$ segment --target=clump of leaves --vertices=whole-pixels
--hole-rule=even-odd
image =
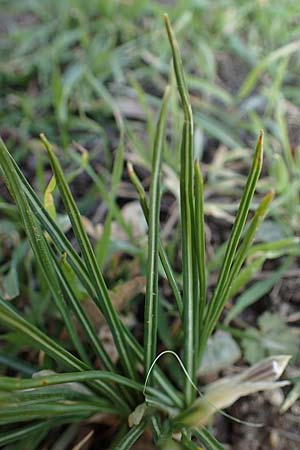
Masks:
[[[193,116],[178,47],[167,15],[165,21],[173,56],[173,63],[184,116],[181,147],[180,193],[183,290],[179,287],[171,264],[159,238],[160,176],[169,93],[167,87],[162,103],[155,134],[149,201],[133,169],[129,166],[130,177],[139,194],[141,205],[148,224],[148,252],[144,323],[144,337],[142,345],[121,320],[114,306],[106,283],[85,229],[78,209],[57,157],[45,136],[41,136],[49,158],[58,188],[80,250],[78,253],[31,187],[3,143],[0,146],[0,162],[6,183],[18,208],[19,215],[39,268],[70,338],[68,346],[49,336],[31,323],[7,301],[0,296],[0,323],[13,332],[32,347],[44,352],[55,364],[57,373],[43,372],[32,378],[0,377],[0,423],[3,427],[0,437],[1,445],[13,443],[26,439],[26,448],[38,448],[52,429],[79,423],[92,423],[110,416],[119,425],[119,432],[111,438],[111,449],[128,450],[149,426],[155,445],[160,448],[177,448],[196,449],[198,443],[207,449],[218,449],[222,448],[205,427],[211,415],[220,409],[229,405],[239,397],[263,389],[269,389],[283,385],[276,381],[281,375],[290,357],[279,356],[264,361],[232,380],[224,380],[207,388],[205,395],[197,399],[197,374],[208,341],[231,294],[231,288],[244,262],[256,231],[264,216],[272,197],[270,193],[263,199],[245,230],[246,222],[262,164],[263,137],[260,133],[251,167],[228,243],[216,286],[209,302],[207,297],[203,202],[203,182],[199,161],[194,161],[193,140]],[[182,333],[178,350],[184,370],[182,380],[174,380],[166,367],[163,372],[156,362],[159,294],[158,283],[160,261],[173,293],[178,317],[182,323]],[[62,261],[69,266],[104,317],[112,335],[119,359],[115,364],[100,340],[92,322],[74,290],[74,284],[66,274]],[[74,315],[87,339],[85,346],[73,319]],[[100,361],[103,370],[94,370],[95,359]]]

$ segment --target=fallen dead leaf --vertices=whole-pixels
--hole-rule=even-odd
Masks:
[[[109,291],[112,302],[114,306],[117,311],[122,311],[125,307],[129,301],[137,295],[145,291],[146,279],[144,276],[137,276],[131,280],[117,286],[114,289]],[[82,300],[82,304],[91,321],[97,330],[105,323],[105,319],[94,302],[90,299]]]

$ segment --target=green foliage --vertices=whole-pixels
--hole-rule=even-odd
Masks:
[[[74,166],[67,178],[55,151],[44,135],[40,135],[54,176],[44,190],[44,199],[42,203],[1,139],[0,144],[0,164],[6,184],[18,209],[2,208],[13,214],[18,226],[25,233],[33,254],[34,266],[39,274],[39,302],[43,301],[43,292],[47,293],[55,327],[52,337],[47,326],[23,314],[22,305],[8,303],[18,294],[13,261],[10,265],[0,302],[0,323],[8,333],[3,337],[8,346],[11,341],[20,351],[25,344],[46,354],[42,369],[53,368],[56,372],[38,373],[30,379],[31,368],[12,358],[6,361],[9,367],[24,374],[23,378],[0,376],[0,423],[3,427],[0,436],[1,445],[18,442],[27,437],[32,449],[37,448],[50,430],[79,424],[86,419],[93,421],[99,413],[115,417],[121,423],[120,432],[111,442],[113,449],[130,449],[148,426],[158,447],[195,449],[199,443],[207,449],[223,448],[206,429],[202,429],[203,420],[195,430],[189,416],[197,409],[196,388],[198,371],[210,338],[228,301],[242,285],[241,278],[244,263],[251,253],[255,234],[266,214],[273,195],[269,192],[253,210],[252,219],[246,224],[262,167],[263,149],[263,132],[259,136],[252,163],[242,190],[233,225],[218,266],[219,274],[210,299],[208,295],[204,213],[204,188],[199,156],[195,150],[194,122],[230,145],[236,145],[240,137],[228,134],[215,118],[200,112],[194,120],[188,87],[191,80],[185,76],[179,49],[169,18],[165,15],[166,28],[172,53],[174,72],[164,97],[157,125],[153,125],[151,115],[147,117],[150,139],[153,149],[149,200],[133,168],[129,164],[129,175],[137,191],[148,226],[148,248],[145,267],[146,285],[144,322],[144,340],[142,346],[131,328],[124,324],[112,300],[103,271],[114,217],[130,240],[134,240],[121,214],[116,199],[123,168],[125,130],[131,138],[135,134],[125,127],[119,107],[103,83],[112,75],[122,78],[137,56],[125,59],[117,46],[118,30],[106,17],[118,9],[117,2],[103,2],[101,16],[90,24],[88,18],[94,14],[94,1],[87,5],[80,2],[55,2],[44,9],[36,5],[35,13],[39,19],[33,26],[34,37],[26,39],[4,68],[5,72],[23,61],[22,76],[28,76],[43,67],[45,80],[51,79],[53,92],[45,105],[54,107],[56,124],[63,145],[66,149],[70,139],[69,132],[83,123],[86,131],[102,132],[102,127],[88,117],[91,110],[91,97],[96,93],[104,104],[103,111],[114,116],[120,136],[108,194],[103,179],[97,175],[85,153],[81,157],[71,156]],[[179,191],[181,240],[181,275],[176,274],[159,234],[159,222],[162,163],[171,156],[165,135],[168,100],[176,105],[174,109],[182,129],[180,149]],[[161,274],[169,283],[175,299],[172,313],[180,324],[181,331],[172,342],[185,367],[184,376],[157,364],[159,308],[162,304],[158,281]],[[82,215],[69,186],[81,171],[86,171],[105,200],[108,210],[102,236],[95,246],[89,239]],[[117,364],[103,344],[82,302],[83,295],[88,296],[107,324],[118,355]],[[133,16],[138,18],[139,2],[133,2],[130,8],[121,7],[129,38],[137,29],[129,27]],[[56,195],[54,191],[56,183],[68,220],[68,234],[61,228],[55,204]],[[220,42],[224,27],[219,12],[212,25]],[[84,56],[73,63],[68,50],[74,46],[79,50],[85,49]],[[189,14],[175,23],[176,29],[185,28],[193,19]],[[215,95],[227,104],[233,100],[220,88]],[[182,434],[181,442],[177,444],[171,438],[174,425]],[[173,81],[177,83],[183,117],[179,113]],[[259,69],[266,69],[279,55],[273,53]],[[247,82],[247,90],[253,87],[259,76],[256,71]],[[87,107],[76,94],[81,88],[87,94]],[[131,86],[143,98],[138,76]],[[208,81],[196,84],[199,89],[213,90]],[[15,32],[14,38],[21,44],[25,31]],[[59,12],[55,21],[48,20],[52,13],[51,8]],[[205,47],[199,50],[211,59],[210,51]],[[47,42],[48,60],[41,58]],[[68,338],[62,343],[60,331],[66,331]],[[162,65],[161,74],[168,74],[168,64]],[[43,162],[38,173],[43,186]],[[55,128],[50,124],[47,128],[52,138]],[[155,9],[148,1],[145,6],[154,13]],[[99,81],[93,74],[99,71],[103,74]],[[214,73],[213,61],[207,75]],[[289,358],[283,356],[284,362],[280,375]],[[101,370],[93,370],[96,363],[101,365]],[[65,28],[67,32],[61,35],[57,31]],[[63,64],[68,68],[61,73]],[[242,17],[248,14],[243,8]]]
[[[281,407],[281,411],[282,413],[286,411],[291,407],[293,406],[296,401],[300,398],[300,383],[299,379],[294,379],[296,380],[292,380],[294,386],[288,394],[284,402]]]
[[[249,363],[254,364],[266,356],[285,353],[296,356],[298,349],[298,341],[297,337],[286,324],[284,320],[277,314],[273,314],[269,312],[266,312],[258,318],[258,324],[259,328],[248,328],[242,341],[245,357]]]

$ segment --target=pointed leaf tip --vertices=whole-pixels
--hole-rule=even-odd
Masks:
[[[265,214],[268,207],[273,199],[275,194],[274,190],[272,190],[268,192],[267,193],[263,198],[257,210],[258,213],[261,214]]]
[[[48,143],[47,139],[44,133],[40,133],[39,136],[41,140],[44,144],[45,146],[47,142],[48,145]]]
[[[134,173],[134,171],[132,163],[128,161],[127,164],[127,171],[130,178]]]
[[[171,26],[170,20],[168,14],[165,13],[164,16],[165,27],[167,32],[168,38],[173,51],[174,51],[174,38]]]
[[[261,129],[259,133],[258,144],[259,147],[262,147],[263,145],[264,135],[264,131]]]
[[[262,152],[264,140],[264,131],[261,129],[259,133],[259,134],[258,140],[257,147],[261,149]]]
[[[262,165],[263,157],[263,152],[264,134],[263,130],[260,130],[255,152],[255,162],[260,166]]]
[[[39,136],[41,140],[44,145],[46,150],[47,150],[48,154],[52,153],[52,150],[51,145],[46,137],[44,133],[40,133]]]

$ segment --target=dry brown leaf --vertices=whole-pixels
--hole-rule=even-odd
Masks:
[[[137,276],[131,280],[117,286],[112,290],[109,291],[112,302],[114,306],[117,311],[122,311],[130,300],[137,295],[144,292],[146,283],[146,278],[143,276]],[[103,316],[94,302],[90,299],[82,300],[82,304],[91,321],[97,330],[105,321]]]

